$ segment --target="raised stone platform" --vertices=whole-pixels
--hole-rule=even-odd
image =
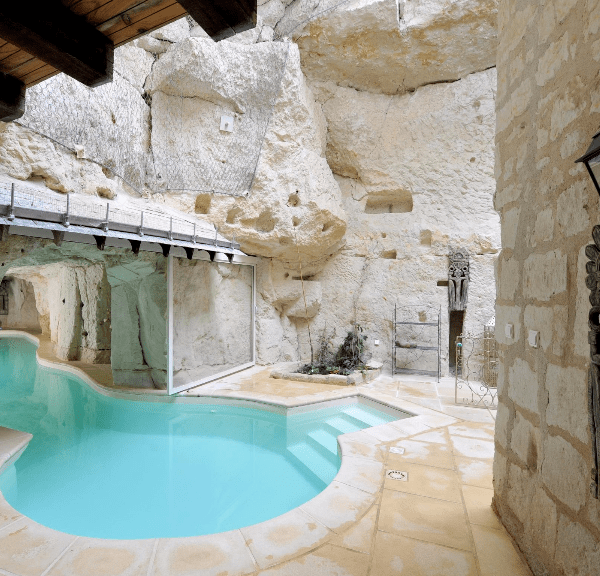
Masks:
[[[378,363],[377,365],[367,366],[367,370],[356,371],[349,375],[345,375],[331,374],[327,375],[313,374],[306,374],[295,371],[300,368],[301,364],[296,363],[286,368],[272,371],[270,375],[271,378],[323,384],[327,384],[343,386],[352,386],[361,385],[377,378],[381,375],[382,369],[382,365]]]

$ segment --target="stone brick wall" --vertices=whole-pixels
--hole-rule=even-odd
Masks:
[[[499,22],[496,180],[495,208],[501,213],[503,247],[497,270],[497,338],[502,347],[494,471],[495,505],[504,523],[527,558],[535,575],[596,575],[600,569],[600,504],[590,496],[591,446],[588,427],[587,388],[588,345],[587,334],[588,291],[585,285],[585,245],[591,242],[591,227],[600,221],[599,199],[583,166],[573,162],[586,148],[600,125],[600,8],[599,0],[499,0]],[[539,348],[530,347],[527,338],[530,329],[540,332]],[[514,325],[514,337],[506,337],[505,324]]]

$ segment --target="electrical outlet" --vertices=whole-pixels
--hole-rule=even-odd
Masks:
[[[506,324],[505,327],[505,337],[508,339],[513,339],[514,337],[514,328],[513,324]]]
[[[225,116],[224,114],[221,118],[220,126],[220,130],[226,132],[233,132],[234,122],[234,118],[230,116]]]
[[[538,331],[530,330],[528,336],[528,341],[530,346],[534,348],[538,348],[539,346],[539,333]]]

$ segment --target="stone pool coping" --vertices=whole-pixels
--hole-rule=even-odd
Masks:
[[[168,573],[168,557],[189,553],[195,558],[214,558],[215,562],[202,574],[251,574],[308,553],[340,535],[361,520],[375,502],[385,481],[385,457],[389,444],[432,429],[457,423],[460,419],[371,390],[343,390],[338,393],[322,393],[309,401],[301,397],[285,400],[264,394],[230,391],[225,396],[197,390],[191,394],[167,396],[165,392],[134,389],[116,391],[97,383],[80,369],[39,357],[36,350],[36,356],[40,365],[72,373],[101,394],[122,399],[189,403],[218,401],[246,406],[288,410],[356,397],[410,413],[412,417],[338,436],[338,451],[341,457],[341,467],[334,479],[320,494],[289,512],[258,524],[222,533],[193,537],[134,540],[106,540],[73,536],[43,526],[17,512],[0,496],[0,534],[8,527],[30,534],[32,538],[47,538],[56,544],[56,552],[40,572],[45,574],[74,546],[103,546],[110,549],[120,549],[134,546],[144,558],[148,557],[149,567],[161,573]],[[0,428],[0,469],[8,467],[22,452],[32,438],[31,434]],[[24,337],[39,347],[39,339],[24,331],[0,331],[0,337]]]
[[[294,362],[294,365],[281,369],[276,369],[271,372],[270,377],[276,379],[284,379],[294,381],[345,386],[355,386],[367,383],[377,378],[382,374],[382,367],[373,368],[369,368],[365,370],[357,370],[348,375],[328,374],[329,375],[313,374],[307,374],[296,371],[302,365]]]

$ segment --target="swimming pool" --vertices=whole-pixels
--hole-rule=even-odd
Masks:
[[[75,535],[116,539],[193,536],[221,532],[261,522],[291,510],[317,495],[332,481],[340,466],[336,436],[401,418],[402,414],[389,414],[359,403],[312,410],[286,416],[265,410],[227,405],[150,402],[116,399],[99,393],[72,374],[38,365],[35,354],[37,347],[25,338],[0,338],[0,425],[33,433],[33,438],[21,457],[0,476],[0,492],[17,511],[46,526]]]

